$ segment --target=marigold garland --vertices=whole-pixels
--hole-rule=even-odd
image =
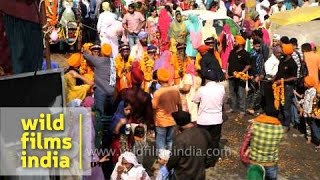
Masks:
[[[152,60],[149,56],[147,52],[144,52],[143,59],[144,60],[140,61],[141,70],[144,72],[144,79],[147,81],[151,81],[152,79],[153,72],[154,60]]]
[[[241,72],[234,72],[233,74],[235,78],[236,78],[246,81],[249,79],[250,79],[250,77],[247,73]]]
[[[313,111],[313,113],[316,117],[320,118],[320,109],[319,108],[315,108]]]
[[[278,110],[280,106],[280,101],[282,106],[283,105],[285,104],[285,96],[284,92],[285,94],[284,87],[284,80],[282,77],[280,80],[280,85],[279,85],[275,83],[273,83],[272,88],[273,88],[274,100],[274,106],[276,110]]]
[[[120,54],[115,58],[114,62],[115,60],[115,63],[116,73],[118,77],[122,77],[123,74],[124,76],[123,71],[124,69],[129,70],[131,69],[132,63],[134,60],[134,59],[129,57],[128,61],[125,63],[121,55]]]

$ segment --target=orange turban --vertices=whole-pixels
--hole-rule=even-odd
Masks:
[[[101,52],[102,56],[111,56],[112,52],[112,47],[108,44],[103,44],[101,48]]]
[[[73,54],[68,58],[67,62],[69,66],[74,67],[76,68],[80,66],[81,64],[82,55],[79,53],[75,53]]]
[[[159,81],[166,82],[168,82],[170,78],[170,73],[167,69],[163,68],[159,68],[157,71],[157,76]]]
[[[236,35],[235,38],[235,42],[236,42],[241,45],[245,45],[246,41],[242,36],[238,35]]]
[[[199,46],[197,50],[198,50],[199,54],[200,52],[201,54],[206,52],[209,51],[210,47],[206,45],[202,45],[200,46]]]
[[[307,76],[306,78],[305,76],[304,83],[307,88],[311,88],[316,86],[316,82],[314,78],[310,76]]]
[[[294,51],[294,46],[293,48],[292,44],[282,44],[282,50],[285,55],[291,55]]]

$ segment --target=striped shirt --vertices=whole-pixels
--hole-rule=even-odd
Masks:
[[[253,130],[251,138],[250,147],[250,160],[252,160],[259,163],[266,163],[277,162],[278,160],[279,144],[283,136],[283,129],[282,125],[266,124],[267,123],[254,122],[253,125]]]
[[[300,78],[300,72],[301,62],[299,62],[303,60],[303,54],[299,49],[295,49],[295,50],[292,55],[292,59],[293,58],[297,65],[297,78]]]

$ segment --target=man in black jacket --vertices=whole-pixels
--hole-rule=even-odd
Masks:
[[[171,114],[179,127],[180,132],[176,136],[173,141],[173,145],[172,154],[167,164],[169,172],[174,168],[174,171],[172,179],[184,179],[201,180],[205,179],[205,169],[211,165],[215,159],[212,155],[215,150],[210,148],[213,147],[211,138],[210,133],[203,129],[194,126],[194,125],[191,121],[190,113],[182,111],[178,111]]]
[[[205,73],[206,75],[208,71],[213,71],[217,73],[218,78],[218,82],[225,80],[225,77],[221,67],[218,61],[215,57],[213,53],[213,51],[210,47],[206,45],[201,45],[198,49],[198,50],[202,57],[200,61],[201,72],[201,76],[204,77]],[[211,53],[210,50],[211,49]]]

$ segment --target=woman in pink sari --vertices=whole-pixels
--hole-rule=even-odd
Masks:
[[[166,9],[168,8],[164,8],[160,10],[159,15],[159,20],[158,20],[160,36],[160,52],[164,52],[165,50],[169,50],[169,47],[170,43],[168,33],[171,23],[172,18],[171,17],[170,12]]]
[[[230,28],[227,24],[223,26],[223,31],[221,33],[219,38],[222,45],[222,49],[220,53],[221,55],[222,65],[222,69],[225,70],[227,69],[227,65],[229,56],[231,51],[233,48],[234,38],[231,32]]]

